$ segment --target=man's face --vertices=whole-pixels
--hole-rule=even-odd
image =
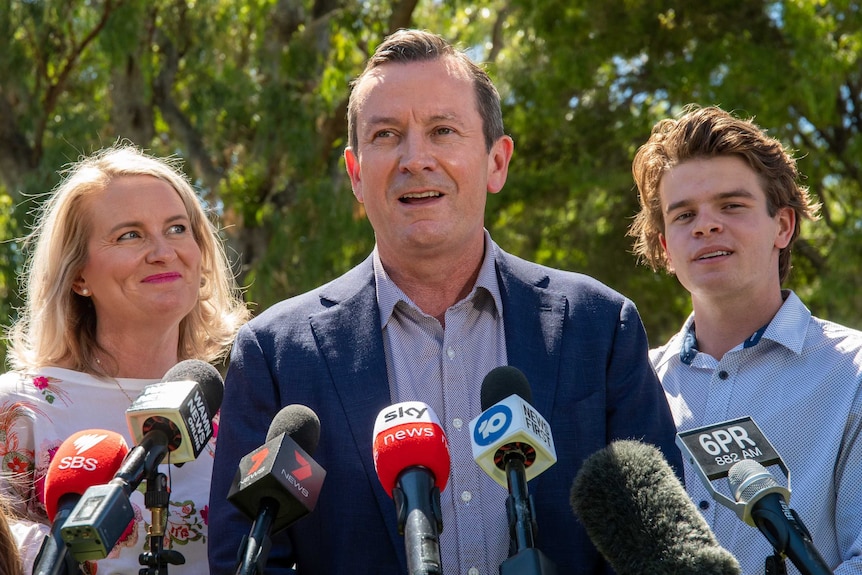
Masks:
[[[758,175],[741,157],[724,156],[689,160],[673,167],[662,177],[659,187],[665,230],[661,240],[671,268],[681,283],[695,299],[721,297],[743,297],[756,299],[759,294],[780,288],[778,260],[780,250],[788,245],[795,225],[795,214],[791,208],[781,208],[775,216],[768,215],[766,195]]]
[[[489,153],[486,146],[472,80],[453,58],[442,58],[432,61],[385,64],[373,70],[353,89],[357,104],[356,127],[359,148],[345,150],[345,160],[355,196],[364,206],[375,232],[378,249],[384,261],[391,256],[406,257],[426,257],[461,249],[470,242],[482,241],[486,194],[499,192],[505,182],[513,143],[507,135],[497,140]]]

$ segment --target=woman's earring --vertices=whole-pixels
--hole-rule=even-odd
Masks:
[[[89,296],[90,292],[91,291],[87,288],[82,288],[81,293],[81,295],[85,296]]]

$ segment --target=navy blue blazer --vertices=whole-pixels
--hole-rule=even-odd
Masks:
[[[372,460],[372,430],[378,412],[391,403],[371,257],[343,276],[315,290],[272,306],[240,330],[232,352],[218,434],[208,519],[210,568],[213,575],[235,573],[239,543],[252,524],[225,499],[240,459],[264,443],[271,420],[284,405],[299,403],[312,408],[320,418],[321,437],[313,458],[328,472],[314,511],[274,537],[266,573],[289,573],[294,562],[298,573],[311,575],[376,574],[407,574],[403,536],[398,535],[394,505],[379,483]],[[648,345],[642,322],[632,302],[590,277],[540,266],[505,253],[498,249],[497,270],[501,290],[509,364],[522,369],[531,385],[534,406],[550,423],[559,462],[529,483],[538,527],[536,544],[557,566],[560,574],[597,574],[611,571],[572,512],[569,502],[570,486],[584,459],[615,439],[634,438],[656,444],[681,477],[682,459],[674,443],[675,428],[663,391],[648,360]]]

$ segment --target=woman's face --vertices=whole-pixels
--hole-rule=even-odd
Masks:
[[[75,293],[91,297],[96,311],[100,333],[140,328],[152,323],[163,329],[178,327],[179,323],[197,304],[201,282],[201,251],[194,237],[187,211],[178,193],[166,182],[152,176],[123,176],[113,180],[104,191],[88,197],[86,208],[92,226],[87,248],[87,261],[73,285]]]

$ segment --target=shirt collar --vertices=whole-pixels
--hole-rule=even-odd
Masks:
[[[372,261],[376,284],[377,299],[380,312],[381,326],[385,327],[391,317],[398,302],[402,301],[413,308],[418,309],[414,302],[402,291],[387,273],[380,259],[376,244],[372,254]],[[474,298],[479,288],[484,289],[493,299],[497,315],[501,315],[502,307],[502,301],[496,271],[497,245],[492,241],[488,231],[484,229],[484,256],[475,285],[471,291],[464,299],[469,300]]]
[[[798,354],[801,353],[811,313],[792,290],[782,290],[783,303],[779,310],[770,322],[760,328],[741,344],[742,349],[753,347],[764,338],[775,342]],[[691,364],[698,352],[695,332],[695,318],[692,312],[680,332],[680,342],[679,357],[681,362],[687,365]]]

